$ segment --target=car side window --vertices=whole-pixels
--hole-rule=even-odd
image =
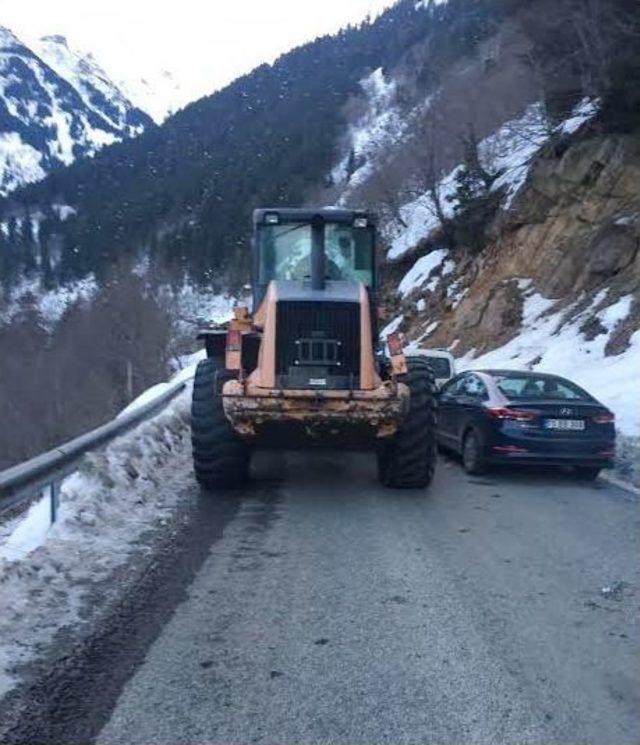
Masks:
[[[464,390],[464,394],[474,399],[481,400],[485,400],[488,396],[487,388],[482,380],[477,375],[470,375],[465,379]]]
[[[444,385],[441,390],[441,396],[445,396],[452,397],[459,393],[461,387],[464,382],[464,377],[461,377],[453,379]]]

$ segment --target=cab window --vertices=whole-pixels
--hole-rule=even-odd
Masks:
[[[299,222],[262,226],[259,236],[259,283],[266,284],[272,280],[294,280],[301,281],[311,277],[312,228],[308,222]],[[356,228],[349,224],[327,222],[324,227],[325,274],[327,279],[359,282],[369,287],[373,285],[374,273],[374,256],[373,231],[368,228]]]
[[[274,279],[279,280],[302,280],[310,276],[312,236],[310,223],[287,223],[267,226],[260,230],[260,260],[259,273],[260,283],[265,284]]]
[[[371,286],[373,282],[373,253],[372,236],[370,230],[334,223],[328,223],[325,227],[325,242],[326,274],[329,279],[344,280],[359,282],[367,286]]]

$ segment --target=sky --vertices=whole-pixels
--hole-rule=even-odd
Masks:
[[[335,31],[351,22],[361,21],[368,13],[374,16],[393,4],[392,0],[49,0],[0,0],[0,24],[8,27],[27,43],[45,34],[63,34],[72,46],[91,52],[114,79],[135,85],[144,77],[159,96],[174,96],[178,105],[218,89],[262,62],[271,62],[282,53],[317,36]],[[180,90],[160,75],[165,69],[171,73]]]

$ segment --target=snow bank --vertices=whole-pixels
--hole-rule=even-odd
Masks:
[[[45,488],[41,497],[36,501],[32,503],[26,513],[15,520],[2,527],[2,533],[6,535],[0,544],[0,560],[5,559],[11,561],[22,559],[37,548],[44,542],[51,527],[51,502],[48,490]]]
[[[146,405],[159,398],[173,386],[180,382],[185,382],[193,379],[198,362],[202,359],[206,358],[206,350],[202,349],[196,353],[182,357],[180,361],[182,365],[181,369],[173,375],[169,381],[160,383],[153,386],[146,390],[117,414],[118,419],[124,415],[141,408]]]
[[[26,556],[22,549],[20,560],[12,560],[6,544],[10,535],[23,550],[35,536],[17,535],[21,519],[0,526],[0,606],[0,692],[1,696],[18,681],[18,666],[37,657],[51,641],[58,629],[87,623],[104,607],[88,596],[95,583],[110,577],[116,568],[126,563],[134,550],[144,550],[143,535],[164,525],[183,496],[185,487],[191,480],[188,418],[190,389],[173,401],[163,412],[84,459],[78,472],[64,480],[58,522],[48,530],[45,542]],[[101,598],[105,604],[111,598],[101,590]]]
[[[640,330],[632,336],[630,347],[622,354],[606,357],[604,352],[610,333],[628,316],[632,302],[632,296],[626,296],[594,313],[607,331],[588,341],[580,331],[580,327],[606,297],[606,292],[599,293],[588,308],[563,325],[563,320],[570,308],[554,308],[558,302],[544,297],[526,288],[522,329],[517,337],[501,347],[475,358],[473,350],[458,361],[459,370],[500,368],[525,369],[556,374],[573,380],[606,405],[616,414],[617,426],[621,432],[630,435],[640,435],[640,408],[638,404],[638,373],[640,369]]]

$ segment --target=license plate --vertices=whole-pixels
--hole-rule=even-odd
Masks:
[[[585,428],[585,424],[584,420],[562,419],[546,419],[544,425],[546,429],[562,430],[567,431],[583,431]]]

